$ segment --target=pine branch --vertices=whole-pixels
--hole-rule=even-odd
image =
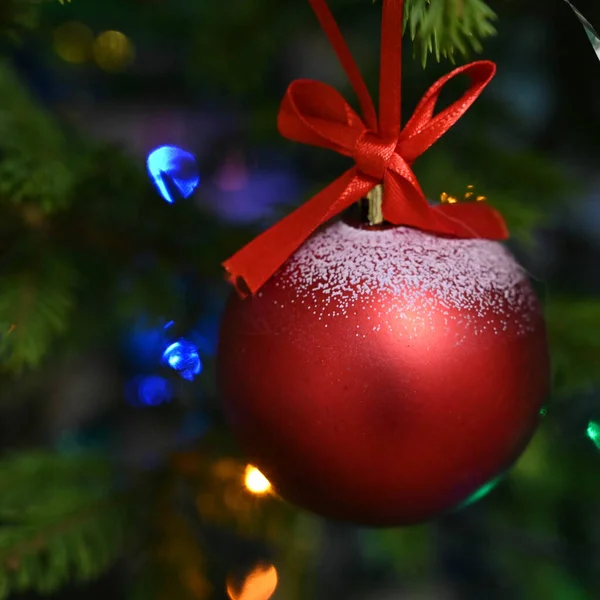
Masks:
[[[0,362],[4,370],[17,371],[34,366],[41,360],[56,336],[65,329],[70,312],[74,304],[74,287],[77,276],[69,264],[56,257],[49,256],[37,260],[37,266],[26,265],[23,269],[8,273],[0,273],[0,328]]]
[[[420,56],[423,65],[425,67],[429,53],[433,54],[439,63],[442,56],[454,62],[457,53],[467,57],[471,51],[480,52],[482,48],[482,40],[496,34],[493,22],[496,18],[494,11],[482,0],[406,0],[404,31],[408,30],[415,45],[415,53]]]
[[[74,175],[77,171],[78,159],[69,149],[65,135],[54,118],[35,103],[6,62],[0,62],[0,149],[2,156],[0,163],[0,203],[9,203],[19,205],[26,203],[38,206],[46,213],[63,208],[68,204],[74,184]]]
[[[74,578],[80,581],[92,579],[107,569],[118,556],[126,541],[132,525],[130,497],[128,493],[115,491],[112,470],[105,460],[91,456],[69,457],[41,452],[29,452],[9,457],[0,462],[0,599],[8,598],[10,594],[32,590],[47,594]]]

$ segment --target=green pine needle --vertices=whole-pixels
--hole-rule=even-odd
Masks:
[[[56,257],[50,256],[38,261],[37,268],[27,266],[22,270],[4,274],[0,273],[0,328],[0,362],[4,370],[18,371],[34,366],[40,362],[57,335],[65,329],[74,301],[73,293],[77,275],[70,265]]]
[[[0,570],[0,600],[7,598],[13,594],[31,591],[45,594],[50,593],[74,579],[81,581],[90,580],[105,571],[119,555],[127,541],[132,524],[132,507],[129,495],[113,490],[113,473],[106,460],[92,456],[66,456],[43,452],[27,452],[7,457],[0,461]]]
[[[468,56],[471,51],[480,52],[482,48],[482,40],[496,34],[493,23],[496,19],[496,13],[482,0],[406,0],[404,10],[404,32],[408,31],[411,39],[415,44],[415,54],[419,55],[424,68],[430,53],[439,62],[443,56],[454,63],[457,54]]]
[[[62,209],[68,204],[75,181],[73,164],[77,159],[69,152],[67,141],[59,123],[49,114],[41,110],[18,80],[13,71],[6,62],[0,62],[0,148],[3,158],[0,164],[0,204],[9,202],[15,204],[31,203],[39,207],[46,213]]]

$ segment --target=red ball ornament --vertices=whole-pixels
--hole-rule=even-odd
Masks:
[[[219,383],[227,418],[250,460],[266,475],[278,493],[291,502],[323,516],[370,526],[395,526],[425,521],[452,509],[513,463],[534,433],[549,386],[549,360],[542,312],[523,270],[504,247],[495,241],[440,237],[402,226],[379,229],[354,227],[339,220],[313,235],[255,295],[245,299],[232,295],[222,322],[218,360]]]

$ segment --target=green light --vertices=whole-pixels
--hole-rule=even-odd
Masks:
[[[477,502],[482,499],[486,496],[499,484],[503,477],[502,474],[483,485],[464,501],[459,505],[459,509],[465,508]],[[600,434],[600,427],[599,429],[599,436]]]
[[[600,424],[593,421],[589,421],[587,429],[587,435],[597,448],[600,450]]]
[[[539,413],[542,418],[546,416],[547,414],[547,409],[545,406],[541,408]]]

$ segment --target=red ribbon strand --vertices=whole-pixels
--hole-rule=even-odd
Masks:
[[[383,0],[380,74],[379,119],[364,81],[325,0],[309,0],[357,95],[362,113],[360,117],[335,89],[323,83],[310,80],[295,80],[289,87],[282,102],[278,118],[279,133],[293,141],[329,149],[353,159],[354,166],[303,205],[256,238],[223,264],[240,295],[255,294],[317,228],[362,198],[378,184],[383,184],[383,218],[392,224],[414,227],[428,232],[462,238],[506,239],[508,234],[504,221],[497,211],[485,203],[459,203],[431,206],[427,201],[411,168],[413,162],[448,131],[469,108],[494,76],[496,67],[491,61],[477,61],[458,68],[440,79],[426,92],[405,127],[401,129],[401,57],[403,0]],[[436,105],[443,87],[452,79],[464,73],[472,80],[469,88],[458,101],[434,115]]]

